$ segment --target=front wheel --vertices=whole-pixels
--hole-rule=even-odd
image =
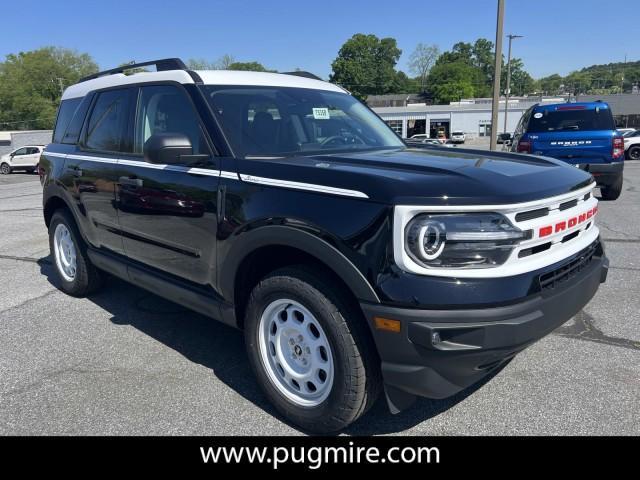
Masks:
[[[628,159],[633,160],[640,160],[640,146],[635,146],[628,149],[627,155]]]
[[[2,163],[0,166],[0,174],[7,175],[11,173],[11,169],[10,165],[6,163]]]
[[[338,295],[323,276],[300,267],[280,270],[269,275],[258,284],[251,293],[245,318],[245,340],[251,365],[261,387],[279,412],[292,422],[309,431],[320,433],[333,432],[345,427],[361,416],[374,402],[380,390],[379,361],[364,319],[356,309]]]

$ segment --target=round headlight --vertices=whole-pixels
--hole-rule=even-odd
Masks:
[[[446,230],[443,223],[435,220],[428,220],[426,221],[413,223],[407,231],[407,236],[406,240],[409,248],[413,253],[421,259],[429,261],[436,259],[442,252],[445,246],[446,240]]]

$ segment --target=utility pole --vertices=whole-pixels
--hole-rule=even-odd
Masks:
[[[494,69],[493,95],[492,100],[492,114],[490,144],[490,150],[497,150],[497,139],[496,134],[497,130],[500,92],[501,69],[502,53],[503,22],[504,18],[504,6],[505,0],[498,0],[498,6],[496,32],[495,58]]]
[[[508,52],[507,74],[506,85],[505,102],[504,123],[504,128],[503,133],[507,134],[507,125],[508,105],[510,94],[511,70],[510,64],[511,60],[512,40],[516,38],[520,38],[524,37],[520,35],[508,34],[509,41]]]
[[[620,94],[624,93],[623,92],[624,82],[624,72],[626,65],[627,60],[627,56],[625,53],[625,58],[622,71],[621,86]]]

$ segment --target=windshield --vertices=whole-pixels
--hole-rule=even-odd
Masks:
[[[539,133],[557,131],[584,131],[607,130],[615,130],[614,123],[610,109],[601,109],[598,111],[595,109],[568,109],[566,110],[545,110],[541,112],[536,112],[532,115],[528,129],[528,132],[535,132]]]
[[[357,100],[348,94],[321,90],[265,86],[246,87],[232,86],[202,86],[203,91],[236,155],[242,157],[280,156],[387,148],[401,148],[405,145],[394,132],[377,116]]]

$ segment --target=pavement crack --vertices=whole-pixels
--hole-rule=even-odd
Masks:
[[[13,310],[17,309],[34,301],[42,299],[54,293],[60,292],[56,287],[52,289],[47,291],[42,294],[35,297],[28,298],[28,299],[18,304],[9,307],[3,310],[0,310],[0,315]]]
[[[605,242],[610,243],[640,243],[640,239],[627,238],[623,239],[605,238],[601,239]]]
[[[10,260],[27,262],[34,263],[42,264],[51,265],[52,263],[49,257],[44,257],[40,258],[20,256],[4,255],[0,255],[0,260]]]
[[[595,325],[594,318],[582,310],[575,316],[575,323],[568,326],[563,326],[554,331],[555,335],[614,346],[636,350],[640,350],[640,342],[628,339],[606,335],[599,329]]]

